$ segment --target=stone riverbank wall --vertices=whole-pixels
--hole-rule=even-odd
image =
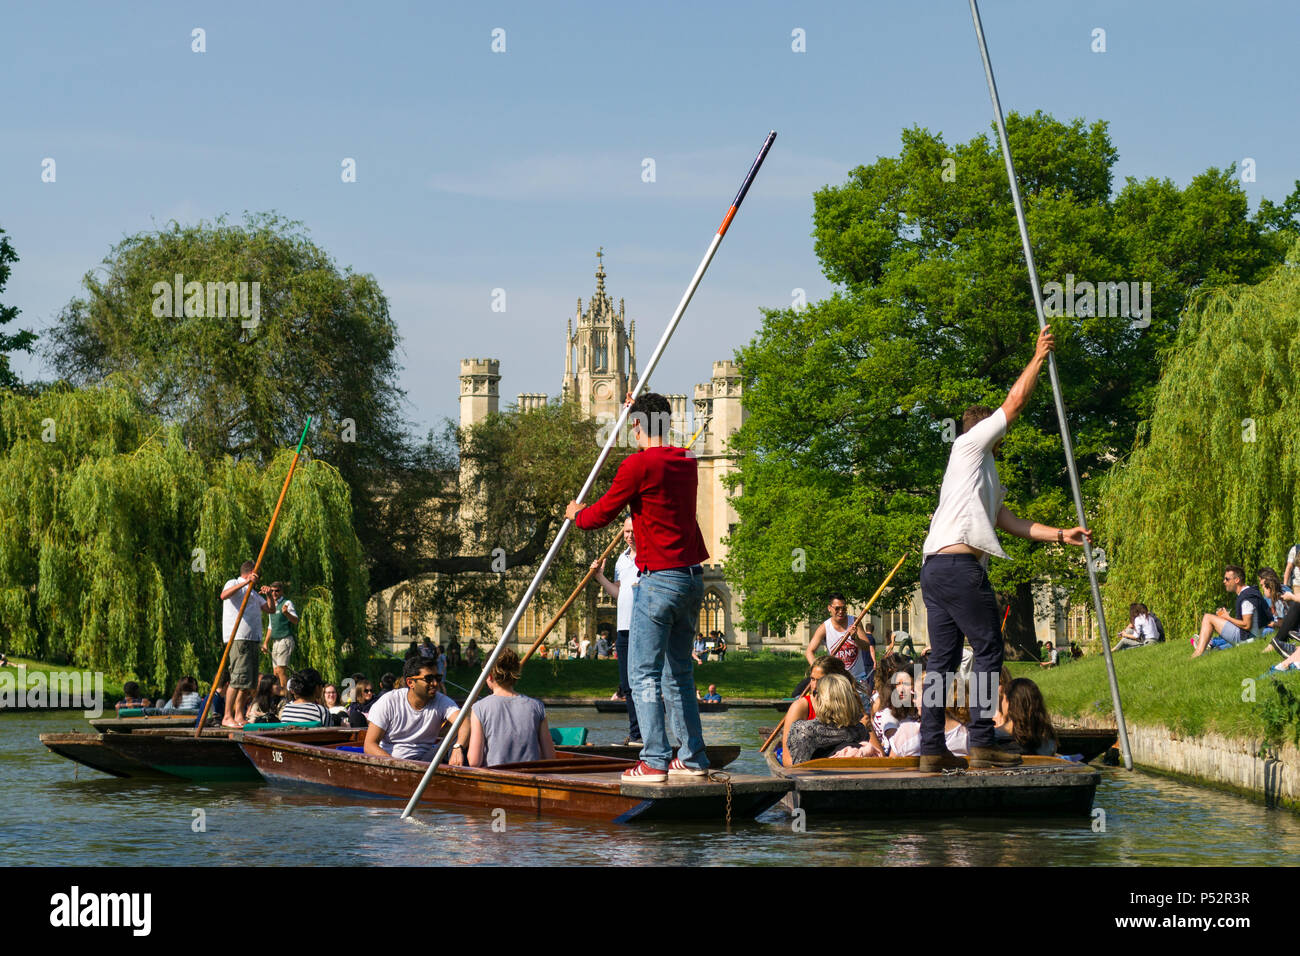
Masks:
[[[1261,744],[1259,739],[1223,736],[1215,733],[1194,736],[1177,733],[1162,725],[1130,722],[1127,726],[1131,753],[1136,766],[1185,778],[1197,783],[1234,791],[1263,801],[1270,806],[1281,806],[1300,812],[1300,752],[1288,742],[1277,751],[1276,760],[1258,757]],[[1082,726],[1114,728],[1114,722],[1092,718],[1081,718],[1070,722]]]

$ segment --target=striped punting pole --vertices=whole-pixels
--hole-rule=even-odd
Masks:
[[[567,517],[493,650],[485,661],[481,672],[451,727],[444,737],[426,772],[402,813],[402,819],[410,816],[440,763],[454,740],[474,701],[482,691],[488,675],[505,646],[513,637],[519,622],[572,527],[572,522]],[[677,307],[667,327],[644,369],[633,394],[633,399],[643,391],[713,257],[755,178],[777,135],[775,131],[771,131],[750,168]],[[626,422],[630,409],[628,404],[624,404],[604,446],[576,499],[579,503],[585,501]]]

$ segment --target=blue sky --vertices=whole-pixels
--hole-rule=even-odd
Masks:
[[[814,300],[831,291],[811,248],[812,192],[860,164],[897,152],[900,129],[919,124],[958,142],[990,129],[991,111],[967,5],[961,0],[857,3],[254,3],[4,4],[0,58],[5,94],[0,126],[0,222],[20,255],[2,300],[23,310],[18,326],[44,330],[121,237],[164,225],[269,209],[302,221],[338,264],[377,276],[403,337],[407,415],[421,429],[456,415],[458,359],[490,356],[502,360],[502,395],[559,391],[564,322],[593,290],[596,247],[605,246],[609,291],[637,322],[640,355],[647,358],[767,130],[779,130],[776,144],[655,377],[658,391],[687,391],[760,328],[760,307],[788,307],[795,287]],[[1292,3],[984,1],[981,11],[1005,109],[1107,120],[1120,157],[1115,178],[1166,176],[1181,184],[1206,168],[1255,158],[1257,181],[1244,186],[1252,201],[1284,198],[1300,175],[1295,70],[1300,18]],[[19,357],[14,366],[26,378],[49,375],[40,362]],[[357,183],[340,182],[343,157],[357,160]],[[40,181],[45,156],[57,161],[57,182]],[[191,52],[191,30],[206,30],[206,53]],[[507,312],[490,311],[494,288],[507,291]],[[1092,53],[1092,31],[1106,30],[1106,53]],[[642,160],[655,159],[656,182],[641,182]],[[506,53],[491,52],[494,28],[505,29]],[[794,29],[806,31],[806,53],[791,51]]]

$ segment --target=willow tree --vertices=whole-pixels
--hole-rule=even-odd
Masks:
[[[1300,503],[1296,496],[1300,462],[1300,390],[1295,371],[1300,365],[1300,245],[1293,245],[1287,262],[1258,284],[1206,292],[1187,313],[1159,384],[1151,420],[1140,432],[1129,458],[1114,468],[1105,482],[1097,528],[1110,565],[1105,595],[1108,616],[1126,620],[1128,603],[1140,600],[1163,618],[1170,636],[1182,638],[1197,628],[1201,614],[1229,603],[1220,584],[1225,563],[1245,567],[1249,583],[1261,565],[1281,570],[1287,552],[1300,533]]]
[[[210,465],[182,442],[178,427],[159,424],[123,387],[84,389],[53,388],[34,398],[0,391],[0,610],[0,633],[6,634],[9,652],[130,675],[164,688],[184,673],[210,678],[221,650],[219,591],[260,546],[292,453],[283,449],[266,467],[227,458]],[[358,539],[352,531],[348,488],[335,469],[322,461],[301,462],[264,563],[267,576],[290,580],[302,613],[298,664],[311,664],[327,674],[339,675],[343,656],[367,657],[363,618],[367,587]]]

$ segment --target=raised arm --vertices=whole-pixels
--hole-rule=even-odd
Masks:
[[[595,573],[595,578],[605,592],[617,600],[620,589],[620,583],[610,581],[603,572],[603,562],[598,559],[592,563],[590,567]]]
[[[1051,333],[1049,325],[1040,330],[1036,344],[1034,355],[1013,386],[1001,407],[1005,415],[1008,427],[1022,413],[1034,391],[1043,365],[1049,352],[1054,349],[1054,338]]]

